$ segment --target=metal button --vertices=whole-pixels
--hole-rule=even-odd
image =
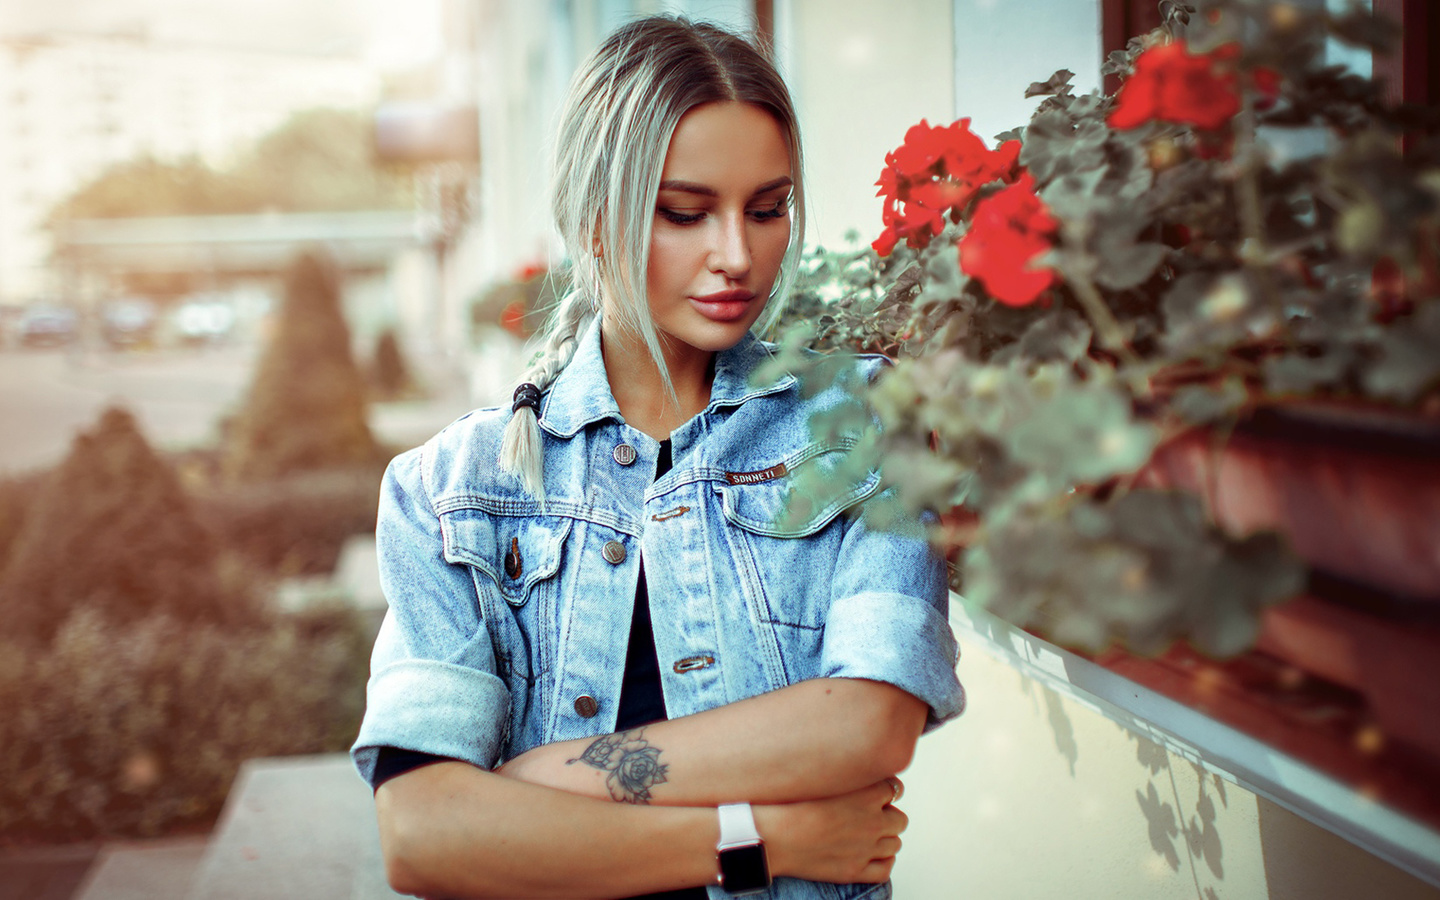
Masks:
[[[602,555],[606,561],[614,565],[618,565],[624,562],[627,556],[627,552],[624,544],[613,540],[605,543],[602,549]]]
[[[598,703],[596,699],[589,695],[582,695],[574,700],[574,707],[577,713],[584,718],[590,718],[595,716],[598,711]]]
[[[621,443],[614,448],[612,455],[615,461],[622,466],[630,466],[635,462],[638,456],[637,452],[633,446],[623,443]]]

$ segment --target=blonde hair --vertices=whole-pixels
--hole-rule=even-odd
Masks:
[[[669,17],[651,17],[635,21],[614,32],[577,72],[562,112],[554,164],[553,214],[571,264],[571,287],[546,326],[538,360],[520,379],[544,391],[574,355],[577,336],[597,313],[604,297],[619,320],[615,325],[640,336],[657,366],[672,402],[676,398],[649,309],[646,286],[653,209],[671,136],[684,113],[707,102],[737,101],[758,106],[774,116],[790,151],[793,187],[790,242],[765,311],[752,329],[764,334],[781,316],[803,245],[804,223],[803,167],[798,123],[785,82],[767,58],[747,40],[715,26]],[[517,405],[507,426],[500,456],[501,469],[519,477],[525,489],[544,502],[542,443],[535,408]]]

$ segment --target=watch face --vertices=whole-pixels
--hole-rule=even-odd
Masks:
[[[727,893],[736,894],[760,891],[768,887],[771,883],[765,851],[761,842],[723,849],[719,853],[719,862],[721,886]]]

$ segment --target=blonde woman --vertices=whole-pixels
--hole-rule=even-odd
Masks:
[[[871,530],[856,512],[877,488],[877,476],[836,489],[834,500],[782,518],[795,472],[832,462],[841,445],[817,444],[807,422],[842,399],[836,390],[806,397],[792,376],[755,377],[771,349],[755,337],[777,318],[803,237],[802,161],[798,127],[786,88],[771,64],[746,41],[711,26],[653,17],[622,27],[579,71],[564,113],[556,150],[555,219],[572,260],[573,285],[509,408],[476,410],[391,464],[382,491],[378,539],[389,612],[374,650],[367,712],[353,757],[375,789],[386,867],[395,889],[428,897],[671,897],[884,898],[906,818],[894,805],[920,732],[961,712],[942,566],[922,540]]]

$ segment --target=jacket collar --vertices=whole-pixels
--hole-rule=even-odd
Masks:
[[[571,438],[587,425],[611,418],[624,421],[610,389],[601,348],[600,319],[597,315],[579,339],[573,358],[557,377],[543,399],[539,423],[541,428],[557,438]],[[703,413],[711,413],[723,406],[737,406],[754,397],[782,392],[797,383],[795,377],[787,373],[762,385],[751,385],[749,377],[756,367],[772,355],[771,347],[748,331],[737,344],[717,355],[710,401]]]

